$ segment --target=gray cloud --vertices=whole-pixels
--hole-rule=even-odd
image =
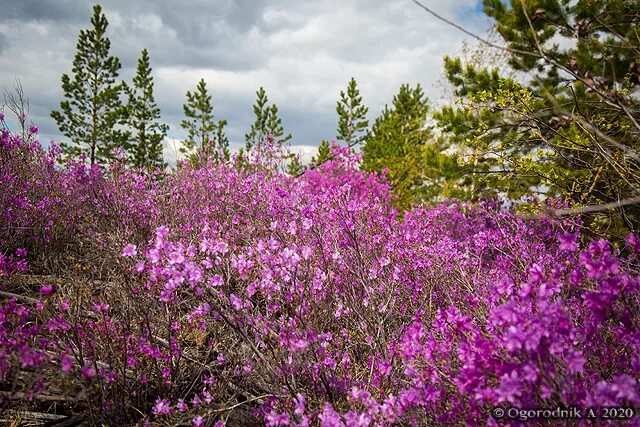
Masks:
[[[5,51],[7,49],[9,42],[7,36],[3,33],[0,32],[0,56],[2,55],[3,51]]]
[[[293,144],[312,146],[335,135],[335,103],[351,76],[356,77],[372,120],[390,100],[402,83],[421,83],[432,98],[440,93],[432,84],[441,76],[443,54],[454,54],[460,49],[463,35],[426,14],[407,0],[331,0],[300,2],[296,0],[259,1],[255,0],[230,0],[178,2],[166,0],[109,0],[101,3],[109,21],[108,35],[112,43],[112,53],[120,58],[123,65],[120,76],[127,81],[133,76],[141,48],[149,49],[154,74],[156,96],[165,120],[171,127],[169,138],[181,139],[184,135],[179,127],[186,91],[194,88],[200,78],[204,77],[213,96],[215,116],[229,120],[228,134],[234,144],[240,145],[252,121],[252,107],[257,87],[264,86],[271,101],[278,103],[286,130],[294,135]],[[58,107],[61,98],[60,75],[70,72],[79,30],[90,27],[91,3],[81,0],[7,0],[0,16],[0,84],[7,86],[18,76],[31,100],[32,120],[38,124],[45,138],[62,139],[48,113]],[[479,33],[488,27],[488,21],[476,11],[478,0],[425,0],[433,9]]]
[[[26,21],[35,21],[39,20],[59,22],[77,22],[85,19],[90,12],[91,4],[85,1],[53,0],[9,0],[4,2],[2,15],[0,17],[0,22],[7,20]]]

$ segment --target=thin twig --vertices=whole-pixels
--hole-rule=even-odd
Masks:
[[[626,206],[640,204],[640,196],[630,198],[621,200],[620,201],[597,205],[591,205],[579,208],[557,209],[549,209],[545,210],[544,214],[530,215],[524,215],[523,217],[527,219],[539,219],[548,216],[556,217],[581,214],[590,213],[602,212],[615,209]]]

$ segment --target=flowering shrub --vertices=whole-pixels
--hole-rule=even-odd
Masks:
[[[57,395],[62,413],[85,410],[95,422],[207,425],[247,425],[336,426],[496,424],[489,411],[499,405],[523,407],[640,405],[638,382],[640,366],[638,238],[630,235],[623,254],[605,241],[580,243],[580,231],[568,222],[524,219],[489,202],[473,205],[454,201],[434,207],[417,207],[400,218],[391,205],[388,185],[382,178],[357,171],[357,158],[344,149],[331,161],[294,179],[267,167],[200,161],[197,166],[185,164],[156,183],[118,163],[105,172],[75,163],[56,167],[56,149],[45,152],[35,144],[26,144],[4,132],[1,173],[12,181],[2,179],[1,268],[4,291],[0,316],[0,387],[3,407],[30,408]],[[26,255],[37,284],[23,284]]]

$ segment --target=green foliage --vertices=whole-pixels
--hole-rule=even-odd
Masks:
[[[208,93],[204,79],[200,79],[194,92],[186,91],[187,103],[183,105],[184,114],[188,118],[181,121],[181,127],[187,131],[188,136],[180,150],[183,153],[189,155],[192,159],[196,158],[198,151],[216,155],[218,150],[228,154],[228,139],[224,132],[224,127],[227,123],[227,120],[214,121],[212,101],[212,96]]]
[[[147,50],[143,48],[137,67],[137,72],[133,79],[133,85],[129,88],[128,115],[128,124],[133,130],[130,146],[130,152],[133,166],[148,169],[156,167],[164,168],[166,164],[163,160],[163,149],[162,142],[168,130],[168,125],[157,122],[160,118],[160,111],[154,99],[153,90],[154,84]]]
[[[312,157],[311,163],[314,165],[318,165],[323,163],[329,159],[331,154],[331,150],[329,141],[323,140],[320,144],[318,148],[318,152],[317,156]]]
[[[256,102],[253,107],[255,120],[251,127],[250,132],[245,135],[245,149],[248,151],[261,147],[270,134],[273,139],[273,143],[278,146],[281,146],[292,138],[291,134],[284,134],[284,129],[282,124],[282,120],[278,115],[278,108],[276,104],[269,105],[266,93],[262,86],[256,93],[257,97]]]
[[[129,133],[117,127],[126,123],[126,110],[119,97],[125,85],[116,81],[121,64],[118,58],[110,55],[110,40],[105,36],[108,22],[99,5],[94,5],[91,21],[92,29],[81,30],[78,41],[72,69],[72,77],[66,74],[62,75],[62,87],[65,99],[60,103],[60,111],[51,111],[51,116],[56,122],[61,132],[72,141],[61,145],[67,156],[76,156],[82,153],[87,155],[91,163],[104,163],[110,159],[114,148],[128,148]]]
[[[273,143],[277,146],[281,146],[290,140],[291,140],[292,136],[290,133],[285,135],[284,130],[282,123],[282,119],[278,115],[278,108],[276,104],[272,104],[269,108],[266,123],[266,134],[271,135],[273,139]]]
[[[287,173],[292,176],[300,176],[306,169],[306,167],[302,164],[298,155],[292,154],[289,162],[287,165]]]
[[[348,85],[347,92],[340,91],[340,99],[337,103],[336,110],[338,117],[337,140],[343,140],[349,146],[354,146],[363,142],[366,137],[366,133],[368,126],[368,120],[365,119],[368,112],[368,107],[362,105],[362,98],[359,93],[355,79],[352,77]]]
[[[416,201],[436,201],[444,197],[454,195],[456,186],[448,177],[453,176],[457,165],[454,158],[444,153],[445,147],[443,141],[435,139],[427,122],[429,109],[428,101],[420,85],[412,89],[405,83],[394,97],[392,107],[386,106],[381,115],[376,119],[363,147],[363,168],[368,171],[386,171],[396,197],[396,203],[401,208],[406,208]]]
[[[459,59],[445,58],[445,70],[460,99],[460,108],[446,107],[435,115],[440,126],[458,147],[466,165],[474,175],[474,196],[503,194],[515,199],[525,196],[562,197],[577,205],[593,205],[609,203],[637,196],[640,183],[640,165],[637,150],[640,145],[640,110],[638,106],[638,90],[640,41],[637,35],[637,20],[640,15],[640,2],[617,0],[583,0],[575,2],[564,0],[512,0],[509,6],[499,0],[484,0],[485,12],[496,20],[496,29],[511,51],[509,62],[514,69],[526,74],[521,82],[500,78],[498,71],[462,64]],[[640,208],[629,206],[608,214],[590,218],[588,224],[595,233],[614,235],[636,230],[640,224]]]

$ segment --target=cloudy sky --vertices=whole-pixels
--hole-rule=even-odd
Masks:
[[[292,145],[308,156],[322,139],[334,139],[336,124],[335,102],[351,77],[355,76],[372,120],[392,98],[402,83],[421,84],[434,103],[442,96],[436,82],[441,76],[443,55],[458,53],[466,36],[421,10],[409,0],[194,0],[179,2],[172,0],[103,0],[101,4],[109,22],[108,35],[112,43],[112,51],[122,62],[121,78],[130,81],[142,48],[149,50],[155,81],[155,95],[165,121],[170,127],[165,155],[175,157],[177,142],[185,135],[179,127],[186,90],[194,90],[197,80],[204,78],[213,97],[215,119],[228,119],[227,133],[234,148],[240,147],[253,120],[251,107],[258,87],[264,86],[270,101],[278,104],[286,131],[293,134]],[[64,140],[50,114],[63,97],[60,80],[62,73],[70,73],[79,30],[90,27],[92,2],[85,0],[3,0],[0,22],[0,86],[10,89],[15,78],[19,78],[30,101],[30,119],[41,128],[41,141]],[[481,12],[480,0],[424,0],[424,4],[471,30],[483,33],[491,23]]]

